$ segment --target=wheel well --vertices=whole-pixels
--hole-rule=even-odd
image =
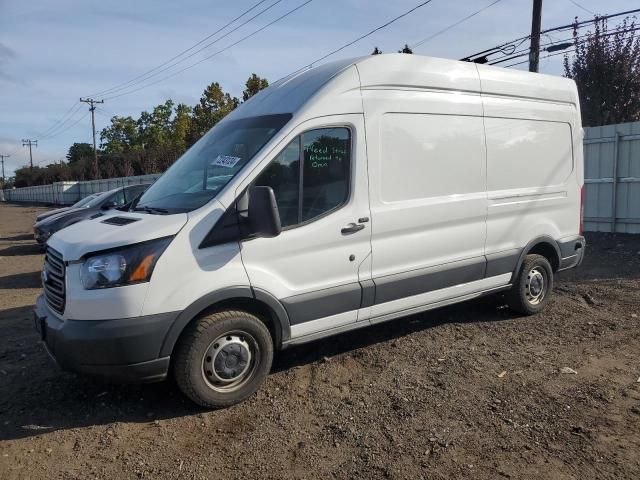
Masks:
[[[544,256],[548,260],[551,265],[554,273],[558,270],[560,263],[560,259],[557,251],[555,247],[547,242],[540,242],[533,246],[526,254],[536,254]]]
[[[282,342],[282,333],[275,312],[266,304],[253,298],[247,298],[239,297],[220,301],[207,307],[194,316],[192,320],[187,324],[183,330],[203,316],[215,311],[226,310],[241,310],[256,316],[267,326],[271,335],[275,349],[280,349]]]

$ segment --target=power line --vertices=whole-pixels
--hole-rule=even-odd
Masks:
[[[383,29],[417,10],[422,7],[430,3],[433,0],[426,0],[383,24],[349,42],[319,58],[294,72],[284,77],[285,78],[298,73],[312,67],[315,64],[354,44],[380,30]]]
[[[560,55],[573,53],[577,50],[575,46],[569,50],[552,53],[543,57],[541,57],[541,59],[545,59],[556,56]],[[523,61],[507,65],[503,68],[509,68],[511,67],[520,65],[527,62],[527,60]],[[628,31],[635,31],[633,32],[640,30],[640,27]],[[636,38],[636,35],[633,35],[632,38]],[[579,42],[578,45],[582,43],[585,43],[583,42]]]
[[[92,97],[105,95],[115,93],[121,91],[150,79],[182,63],[209,48],[223,39],[234,33],[241,28],[283,1],[284,0],[276,0],[253,16],[216,39],[177,61],[172,61],[194,48],[196,45],[176,56],[172,59],[157,67],[119,86],[114,87],[92,95]],[[249,11],[261,4],[263,0],[221,29],[219,29],[217,33],[225,28]],[[207,37],[208,38],[216,34],[215,33]]]
[[[554,56],[572,53],[575,52],[575,48],[566,51],[558,52],[544,56],[540,58],[541,60],[549,58]],[[508,68],[524,64],[528,62],[528,60],[524,60],[519,62],[507,65],[503,68]]]
[[[35,163],[34,165],[38,166],[39,165],[45,162],[50,162],[51,160],[47,158]]]
[[[12,156],[16,154],[22,147],[21,143],[16,142],[17,147],[16,145],[15,151],[14,149],[8,156]]]
[[[184,50],[163,63],[126,82],[117,85],[105,91],[104,92],[110,92],[119,87],[122,87],[151,73],[163,67],[187,53],[216,35],[259,6],[268,0],[260,0],[252,6],[214,32],[199,41],[190,47]],[[80,109],[82,103],[74,102],[70,108],[56,121],[43,132],[38,133],[37,137],[41,139],[46,139],[51,138],[68,129],[60,130],[60,129],[71,120]],[[283,0],[279,0],[269,7],[270,7]],[[20,146],[17,147],[16,152],[19,150]],[[217,41],[225,37],[220,37]],[[266,9],[261,12],[262,13],[268,9]],[[55,133],[58,129],[59,132]]]
[[[133,93],[173,77],[227,50],[252,37],[269,27],[294,13],[314,0],[308,0],[287,12],[279,17],[260,28],[243,37],[222,49],[180,70],[158,80],[135,89],[107,97],[103,101]],[[88,113],[61,130],[62,124],[53,129],[45,138],[52,138],[57,136],[75,126],[90,114]],[[77,113],[78,109],[71,114],[64,122],[68,122]],[[279,0],[270,6],[272,6],[283,0]],[[256,6],[264,2],[259,2]],[[76,106],[82,104],[73,104]],[[251,10],[250,8],[247,12]]]
[[[73,116],[72,112],[75,108],[80,106],[76,101],[71,106],[63,115],[60,119],[57,120],[45,130],[41,132],[36,135],[38,138],[46,136],[58,128],[67,121],[69,117]]]
[[[90,112],[86,112],[85,115],[76,120],[73,124],[69,125],[63,130],[62,130],[53,136],[56,136],[70,129],[75,126],[83,120],[89,116]],[[34,165],[39,165],[47,161],[49,161],[49,159],[45,159],[40,161],[33,164]],[[54,137],[50,137],[48,138],[52,138]]]
[[[593,19],[559,26],[540,31],[541,35],[556,31],[561,31],[570,30],[574,28],[581,28],[585,25],[594,23],[599,21],[640,12],[640,8],[616,13],[597,17]],[[474,61],[473,58],[482,58],[482,56],[488,56],[499,52],[503,52],[504,49],[512,46],[517,42],[523,43],[530,38],[530,34],[491,48],[467,56],[461,59],[467,61]],[[507,54],[510,55],[513,51]]]
[[[581,43],[591,35],[589,33],[573,38],[569,38],[554,42],[551,42],[542,46],[542,50],[549,52],[553,52],[555,50],[564,50],[572,46],[576,43]],[[528,55],[527,51],[525,49],[514,52],[508,56],[489,63],[491,65],[495,65],[506,62]],[[606,37],[618,34],[633,32],[640,30],[640,26],[623,30],[615,31],[604,34],[600,34],[600,37]]]
[[[575,0],[567,0],[579,8],[593,15],[597,15],[594,12],[586,8]]]
[[[50,139],[55,137],[67,131],[72,128],[78,124],[83,120],[89,116],[90,112],[86,112],[83,116],[79,117],[76,121],[69,125],[65,128],[48,137],[44,138],[46,139]]]
[[[385,23],[362,35],[357,38],[326,54],[302,68],[302,70],[313,67],[313,65],[326,59],[352,45],[372,35],[378,31],[383,29],[421,8],[430,3],[433,0],[428,0],[425,2],[419,3],[419,4]]]
[[[266,1],[267,0],[261,0],[214,32],[199,41],[190,47],[182,51],[163,63],[126,82],[117,85],[109,89],[89,95],[91,97],[98,96],[117,88],[128,84],[133,81],[138,79],[160,68],[177,59],[186,53],[187,53],[222,31],[242,17],[253,10]]]
[[[417,48],[427,42],[440,35],[472,18],[498,3],[503,0],[494,0],[493,2],[461,19],[458,21],[421,40],[417,42],[410,46],[413,49]]]
[[[308,0],[287,12],[279,17],[260,28],[241,38],[235,42],[194,63],[187,66],[169,75],[137,88],[115,95],[105,97],[105,100],[109,100],[134,93],[148,87],[169,79],[206,61],[224,52],[261,32],[267,28],[296,12],[313,1],[314,0]]]
[[[81,110],[82,104],[78,102],[74,106],[73,113],[70,114],[64,121],[60,123],[52,129],[49,129],[48,133],[45,134],[38,137],[40,140],[44,140],[48,139],[53,138],[58,135],[61,131],[65,131],[67,130],[62,128],[77,118],[76,116]]]
[[[106,110],[99,108],[98,109],[97,107],[96,112],[105,118],[110,120],[113,116],[110,116]]]

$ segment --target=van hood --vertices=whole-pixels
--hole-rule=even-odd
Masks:
[[[74,224],[57,232],[48,240],[47,244],[62,254],[65,261],[75,261],[90,253],[174,235],[178,233],[188,220],[188,215],[184,213],[168,215],[157,215],[134,212],[124,212],[114,211],[96,218]]]

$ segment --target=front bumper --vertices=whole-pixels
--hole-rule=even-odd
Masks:
[[[37,228],[34,228],[34,238],[38,244],[43,245],[45,245],[47,241],[51,236],[51,233],[47,232],[48,231],[43,231]]]
[[[160,357],[159,353],[167,333],[177,316],[175,312],[121,319],[105,320],[61,320],[50,311],[43,296],[39,296],[34,311],[35,326],[48,352],[60,367],[65,370],[99,376],[118,381],[129,382],[150,382],[163,380],[167,375],[171,357]]]

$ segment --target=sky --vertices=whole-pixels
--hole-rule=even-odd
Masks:
[[[0,154],[11,155],[5,162],[5,175],[11,176],[14,170],[28,163],[28,148],[22,146],[22,139],[38,139],[38,145],[32,149],[34,164],[44,165],[60,161],[74,142],[91,142],[91,122],[87,105],[78,103],[78,99],[112,88],[137,77],[165,62],[214,32],[255,4],[258,0],[213,1],[209,0],[112,0],[108,2],[95,0],[0,0]],[[108,99],[96,109],[96,131],[106,126],[113,115],[137,117],[141,111],[150,109],[168,99],[193,105],[197,102],[205,86],[214,81],[235,96],[240,96],[245,82],[252,72],[273,81],[303,66],[419,4],[421,0],[313,0],[292,14],[250,38],[184,72],[160,81],[174,72],[222,49],[300,5],[307,0],[280,0],[277,4],[241,28],[180,65],[146,81],[114,93],[135,92],[111,99],[106,95],[95,97]],[[501,0],[481,13],[416,48],[414,53],[446,58],[457,59],[528,34],[530,30],[532,0]],[[395,52],[405,44],[413,45],[490,3],[494,0],[433,0],[388,27],[330,57],[327,61],[369,54],[376,45],[384,52]],[[543,5],[542,29],[571,23],[577,15],[581,21],[592,18],[591,12],[605,14],[637,8],[637,0],[544,0]],[[540,72],[557,75],[562,74],[562,55],[541,61]],[[211,42],[276,1],[268,0],[233,25],[202,45]],[[550,38],[555,41],[568,37],[562,32]]]

